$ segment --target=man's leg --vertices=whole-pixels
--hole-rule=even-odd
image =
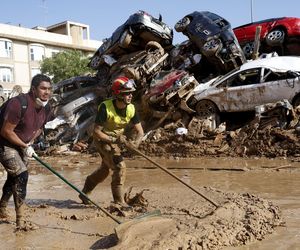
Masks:
[[[124,196],[124,192],[123,187],[125,182],[126,176],[126,165],[124,161],[123,162],[123,157],[120,155],[114,155],[113,159],[114,163],[112,179],[111,188],[114,201],[116,203],[123,205],[125,205]]]
[[[103,161],[99,169],[97,169],[91,174],[86,178],[84,186],[82,190],[82,192],[86,194],[87,195],[91,193],[91,192],[97,185],[105,180],[109,174],[109,169],[105,163]],[[84,197],[84,196],[80,194],[79,197],[82,201],[83,203],[87,205],[91,203]]]
[[[89,194],[97,185],[105,180],[109,174],[109,170],[111,165],[113,164],[112,161],[112,149],[110,145],[106,143],[95,141],[95,146],[97,150],[100,154],[102,159],[101,167],[97,169],[91,174],[87,177],[82,192],[86,194]],[[82,201],[85,204],[89,204],[89,202],[84,196],[80,194],[79,197]]]
[[[11,175],[7,174],[7,179],[2,189],[2,196],[0,202],[0,217],[1,219],[8,218],[9,216],[7,209],[8,202],[11,196],[12,196],[12,192],[13,178]]]
[[[28,159],[24,157],[22,152],[10,147],[4,146],[1,150],[0,155],[0,159],[1,163],[7,172],[8,176],[10,176],[11,186],[11,191],[13,195],[14,199],[16,213],[17,223],[18,227],[18,217],[20,218],[22,211],[22,206],[24,202],[26,194],[26,190],[28,178],[28,173],[27,169]],[[5,195],[4,201],[9,197],[10,188],[7,189],[8,193],[6,197]]]
[[[16,222],[17,228],[22,228],[24,223],[24,204],[27,191],[28,175],[28,171],[25,171],[23,172],[14,178],[13,193],[14,200],[16,213]]]

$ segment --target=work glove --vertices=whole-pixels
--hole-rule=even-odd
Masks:
[[[37,153],[36,155],[35,151],[31,145],[27,145],[27,146],[24,151],[25,156],[29,157],[30,158],[34,157],[32,156],[37,156]]]
[[[121,145],[125,145],[126,147],[127,141],[127,137],[123,135],[119,135],[116,140],[116,143],[121,146]]]

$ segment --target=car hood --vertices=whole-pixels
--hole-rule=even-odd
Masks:
[[[214,78],[210,80],[209,81],[204,83],[200,83],[193,91],[194,95],[198,95],[202,93],[208,89],[215,86],[217,84],[218,80],[221,77],[217,77],[215,78]]]

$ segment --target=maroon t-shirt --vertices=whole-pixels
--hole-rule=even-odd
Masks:
[[[25,94],[27,101],[27,108],[22,118],[21,115],[21,104],[19,99],[15,97],[10,100],[6,108],[4,113],[3,118],[13,124],[18,124],[14,130],[18,136],[23,142],[28,143],[32,140],[37,130],[42,128],[46,122],[50,120],[51,112],[47,112],[44,107],[37,109],[35,107],[35,102],[32,97],[29,93]],[[0,137],[0,144],[5,145],[10,144],[6,139]]]

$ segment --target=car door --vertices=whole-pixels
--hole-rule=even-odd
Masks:
[[[299,84],[297,79],[295,75],[292,74],[288,74],[288,72],[279,73],[277,72],[273,72],[272,70],[265,68],[263,71],[263,81],[262,86],[264,86],[267,91],[265,96],[264,103],[271,103],[286,99],[291,102],[293,98],[299,90]]]
[[[228,79],[226,83],[226,87],[224,87],[224,91],[226,94],[226,103],[227,107],[224,107],[225,111],[230,112],[236,112],[254,110],[255,106],[259,105],[264,99],[266,94],[264,89],[265,87],[260,84],[261,75],[261,71],[260,67],[255,69],[247,70],[238,72]]]

